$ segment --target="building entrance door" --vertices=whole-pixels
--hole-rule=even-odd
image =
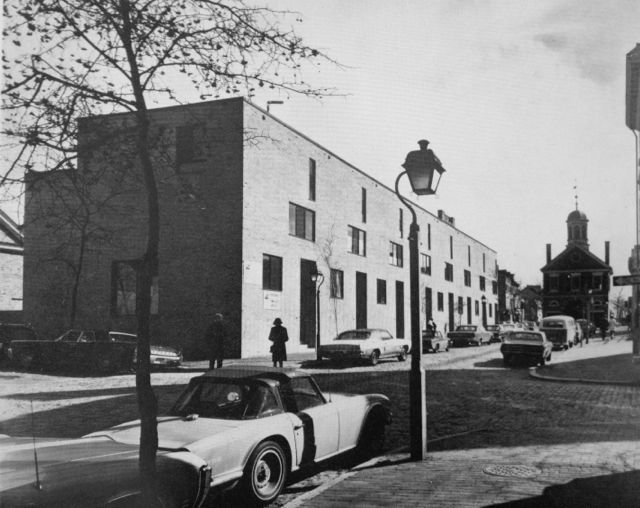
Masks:
[[[448,319],[449,331],[451,331],[455,330],[455,314],[454,301],[454,297],[453,293],[448,293]]]
[[[316,339],[316,284],[311,278],[311,274],[317,271],[316,263],[313,261],[301,259],[300,272],[300,343],[305,344],[310,348],[314,348]]]
[[[366,273],[356,272],[356,328],[367,328],[367,277]]]
[[[425,325],[424,330],[428,329],[426,324],[433,316],[432,289],[426,286],[424,290],[425,292],[425,298],[424,296],[425,304]]]
[[[404,315],[404,283],[401,281],[396,281],[396,289],[395,293],[396,303],[396,338],[404,338],[405,334]]]

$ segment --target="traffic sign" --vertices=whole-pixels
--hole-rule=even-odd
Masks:
[[[613,286],[636,285],[640,285],[640,274],[633,274],[635,275],[615,276],[613,278]]]

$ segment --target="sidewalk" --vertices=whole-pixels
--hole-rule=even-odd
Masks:
[[[640,508],[640,431],[638,441],[595,441],[586,443],[550,444],[516,447],[502,447],[429,452],[426,461],[412,463],[406,450],[375,459],[289,502],[283,508],[400,507],[487,507],[538,508],[542,507],[569,508]],[[567,359],[557,354],[550,365],[535,373],[537,377],[557,381],[572,382],[577,379],[588,382],[626,384],[631,391],[640,386],[640,366],[631,363],[631,343],[622,335],[605,344],[599,339],[593,340]]]

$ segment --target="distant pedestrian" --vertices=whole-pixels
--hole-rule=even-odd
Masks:
[[[427,322],[427,330],[431,336],[434,336],[437,328],[437,326],[433,319],[431,318],[429,318]]]
[[[269,340],[273,343],[270,349],[272,354],[273,367],[283,367],[283,361],[287,361],[286,343],[288,340],[288,336],[287,329],[282,326],[282,321],[280,318],[276,318],[273,323],[269,336]]]
[[[613,339],[615,334],[615,328],[617,324],[615,320],[616,319],[610,318],[608,325],[608,330],[610,339]]]
[[[220,313],[215,313],[214,320],[208,328],[205,335],[205,341],[209,354],[209,369],[221,368],[223,364],[224,352],[224,344],[227,338],[227,333],[226,324],[224,320],[224,316]]]
[[[604,343],[607,339],[607,334],[608,322],[603,318],[601,322],[600,323],[600,327],[601,337]]]

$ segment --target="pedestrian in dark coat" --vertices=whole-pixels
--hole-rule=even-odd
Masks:
[[[209,367],[210,369],[222,367],[224,355],[224,344],[227,338],[227,333],[226,326],[223,315],[219,313],[214,316],[214,320],[208,328],[205,335],[205,340],[209,353]]]
[[[271,329],[269,336],[269,340],[273,343],[271,347],[273,366],[276,367],[283,367],[283,361],[287,361],[286,344],[288,337],[287,329],[282,326],[282,321],[280,318],[276,318],[273,323],[274,325]]]

